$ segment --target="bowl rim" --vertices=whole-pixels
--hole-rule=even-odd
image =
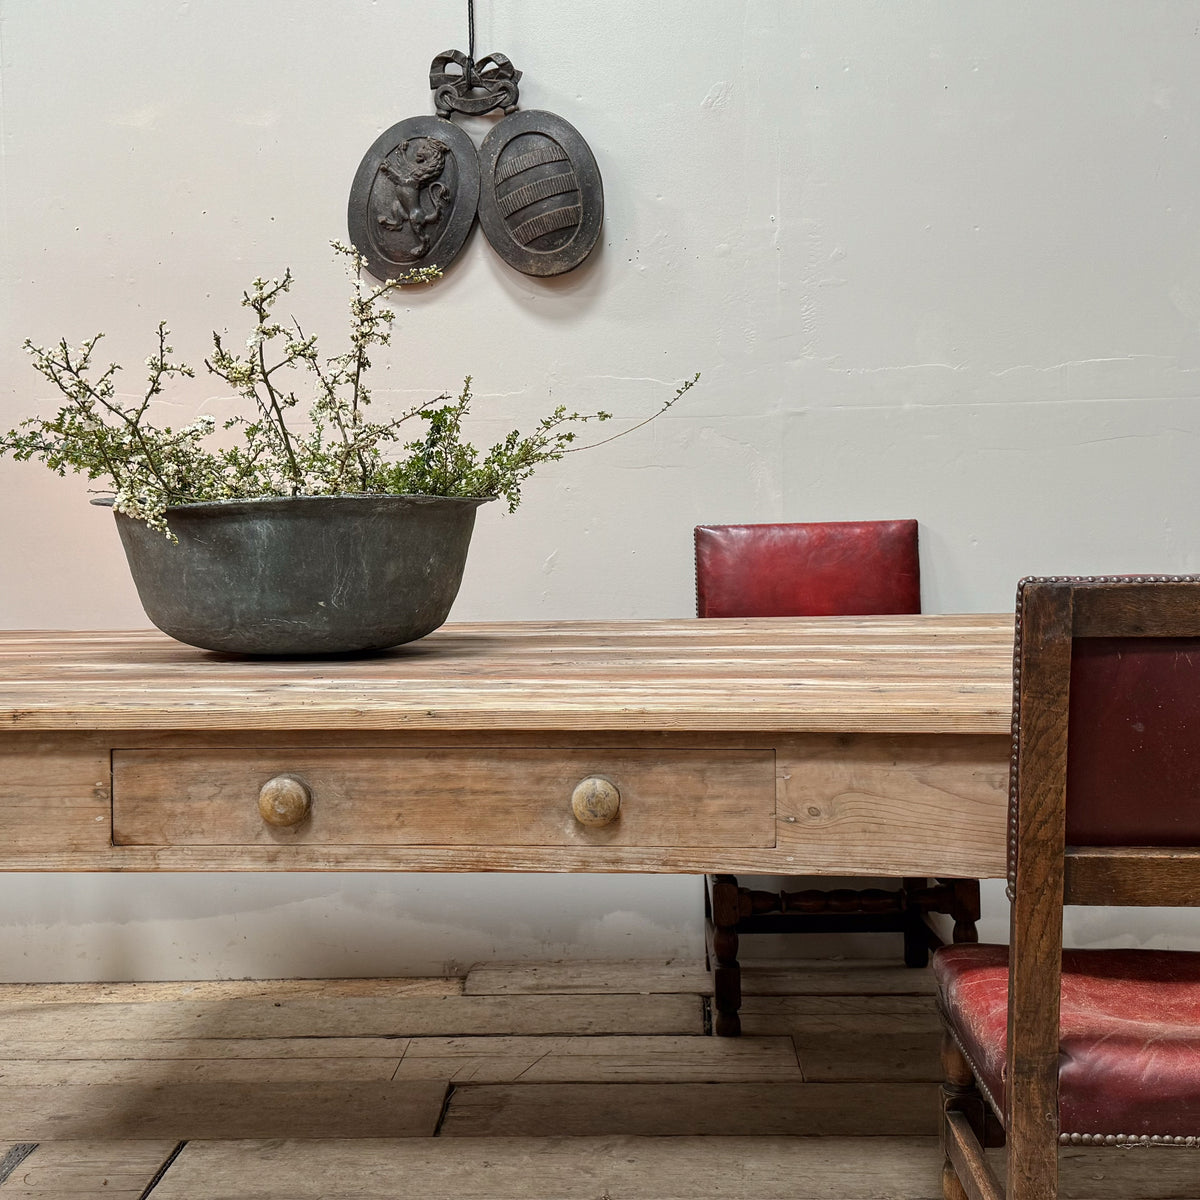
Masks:
[[[350,500],[386,504],[404,502],[403,507],[442,506],[448,505],[475,508],[495,500],[498,496],[467,497],[438,495],[423,493],[348,493],[282,495],[234,498],[169,505],[165,513],[194,513],[198,515],[216,515],[223,511],[240,510],[255,506],[267,507],[272,505],[291,506],[292,502],[301,501],[310,503],[333,502]],[[95,495],[88,502],[94,506],[112,508],[115,502],[115,495]],[[139,520],[114,510],[114,516],[125,516],[132,520]]]

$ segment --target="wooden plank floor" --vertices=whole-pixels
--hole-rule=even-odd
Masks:
[[[0,986],[0,1200],[81,1200],[100,1196],[139,1200],[394,1200],[398,1196],[503,1200],[936,1200],[940,1196],[937,1133],[938,1030],[929,976],[892,965],[821,962],[746,970],[745,1037],[731,1040],[708,1037],[708,976],[695,963],[553,964],[478,967],[462,979]],[[1200,1153],[1153,1150],[1064,1152],[1064,1200],[1200,1199]]]

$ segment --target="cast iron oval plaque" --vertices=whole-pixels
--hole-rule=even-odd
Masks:
[[[569,271],[584,261],[596,243],[603,220],[603,190],[598,166],[585,140],[566,120],[548,111],[526,110],[507,116],[489,132],[480,149],[479,221],[492,247],[514,268],[528,275],[551,276]]]
[[[479,194],[479,167],[474,145],[466,134],[447,119],[421,115],[399,122],[381,135],[364,156],[352,184],[348,206],[349,235],[354,246],[366,257],[368,270],[379,280],[396,279],[417,267],[445,268],[461,250],[473,225]]]

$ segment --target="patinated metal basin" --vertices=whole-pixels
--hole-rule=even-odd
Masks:
[[[177,541],[120,512],[114,515],[141,603],[152,623],[175,639],[204,649],[254,656],[301,656],[377,650],[420,639],[444,623],[459,589],[480,499],[407,495],[339,495],[249,499],[184,505],[167,509],[167,522]]]

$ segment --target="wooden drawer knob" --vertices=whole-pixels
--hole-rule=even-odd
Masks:
[[[298,777],[282,773],[266,782],[260,790],[258,801],[259,812],[264,821],[275,827],[291,827],[299,824],[307,818],[311,809],[312,797],[309,787]]]
[[[618,818],[621,800],[619,789],[607,779],[592,776],[584,779],[573,790],[571,804],[575,818],[584,826],[601,827],[609,824]]]

